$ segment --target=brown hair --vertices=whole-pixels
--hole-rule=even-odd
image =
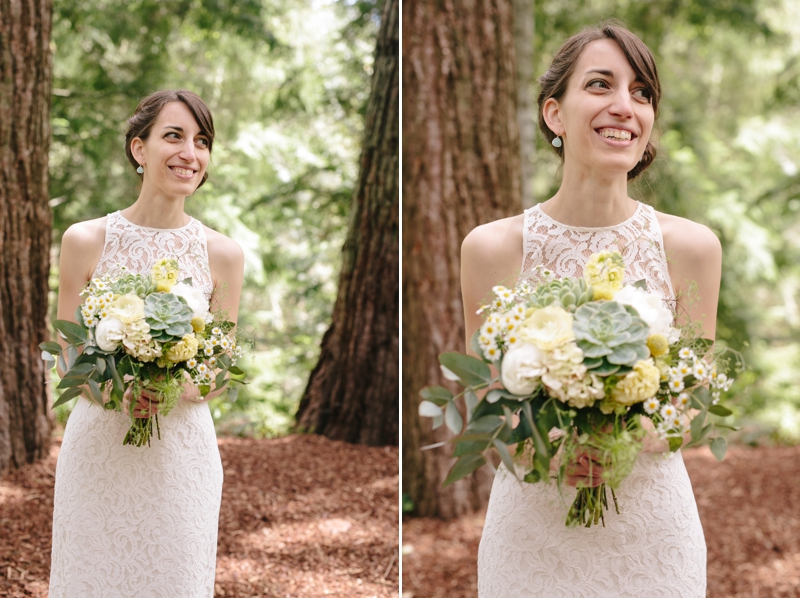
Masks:
[[[557,51],[548,70],[539,80],[541,88],[538,98],[539,112],[539,128],[549,143],[556,137],[544,121],[543,108],[545,101],[550,98],[560,100],[566,92],[568,82],[583,51],[589,43],[609,38],[618,44],[634,71],[650,93],[650,101],[657,117],[661,88],[654,57],[644,42],[614,19],[600,23],[597,27],[587,28],[569,38]],[[646,169],[655,160],[656,150],[653,144],[648,141],[642,160],[628,173],[627,179],[633,179]],[[563,147],[552,148],[563,161],[564,156]]]
[[[149,95],[140,101],[133,116],[128,119],[128,129],[125,139],[125,149],[127,158],[134,168],[138,168],[139,164],[132,155],[131,146],[132,140],[137,137],[143,140],[147,139],[154,123],[164,106],[171,102],[181,102],[185,104],[194,116],[202,134],[208,138],[208,150],[211,151],[214,138],[214,125],[210,110],[200,97],[193,92],[185,90],[162,90]],[[208,177],[207,170],[197,188],[204,184]]]

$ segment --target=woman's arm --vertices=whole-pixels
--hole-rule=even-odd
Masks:
[[[475,331],[482,325],[482,317],[475,313],[484,303],[492,298],[491,291],[493,286],[501,285],[513,288],[516,284],[521,270],[523,255],[523,242],[522,233],[524,216],[520,215],[485,224],[472,230],[463,241],[461,252],[461,283],[465,325],[466,351],[471,354],[470,340]]]
[[[703,338],[715,340],[717,308],[721,276],[722,251],[718,238],[708,227],[679,217],[657,213],[663,236],[670,276],[677,299],[677,326],[683,326],[690,322],[700,324]],[[667,442],[658,438],[653,430],[648,430],[644,445],[644,452],[667,452],[669,448]],[[688,431],[683,442],[688,442],[690,438]],[[649,420],[645,418],[646,428],[650,428]]]
[[[207,243],[210,269],[214,288],[210,302],[212,312],[220,312],[224,314],[226,319],[237,323],[239,306],[243,281],[244,253],[238,244],[224,235],[206,227]],[[193,384],[187,383],[182,399],[198,402],[208,401],[227,391],[227,387],[212,390],[205,397],[201,396],[198,388]]]

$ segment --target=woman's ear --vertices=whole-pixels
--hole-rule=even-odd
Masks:
[[[139,137],[135,137],[131,142],[130,149],[131,149],[131,153],[136,161],[141,165],[145,165],[144,155],[143,148],[143,141]]]
[[[560,105],[557,99],[551,97],[546,100],[543,106],[542,113],[543,118],[548,127],[556,136],[560,136],[564,134],[564,128],[561,120],[560,111]]]

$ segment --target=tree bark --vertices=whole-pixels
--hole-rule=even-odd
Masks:
[[[514,8],[510,0],[443,0],[437,3],[409,0],[403,3],[403,383],[403,485],[418,515],[448,518],[481,508],[488,498],[492,474],[486,467],[468,478],[443,489],[441,484],[453,462],[449,447],[422,452],[420,447],[448,438],[443,428],[431,432],[431,423],[418,417],[419,390],[428,384],[448,385],[441,375],[436,356],[443,351],[464,351],[464,324],[460,285],[460,245],[467,233],[477,225],[521,212],[520,150],[517,117],[517,78],[514,41]]]
[[[353,203],[332,323],[322,340],[320,359],[311,374],[297,414],[298,427],[338,440],[369,445],[397,444],[399,421],[397,405],[399,390],[399,249],[398,244],[399,180],[399,63],[399,12],[397,0],[385,0],[377,43],[371,94],[368,107],[358,186]]]
[[[47,321],[49,258],[51,235],[51,215],[48,203],[48,155],[50,139],[50,105],[52,60],[50,46],[52,0],[0,0],[0,472],[8,467],[17,468],[42,457],[49,451],[51,425],[45,381],[45,372],[38,344],[48,338]]]

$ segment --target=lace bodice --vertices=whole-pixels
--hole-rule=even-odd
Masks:
[[[125,219],[121,212],[117,211],[107,216],[104,250],[93,275],[116,274],[120,265],[134,273],[149,273],[156,261],[165,257],[177,258],[180,266],[179,281],[191,276],[194,287],[201,289],[209,299],[214,288],[209,265],[206,235],[202,224],[193,217],[185,226],[174,229],[161,229],[139,226]]]
[[[539,204],[525,211],[524,226],[524,256],[521,277],[535,277],[533,269],[540,264],[560,277],[579,277],[583,275],[583,267],[593,253],[605,250],[620,250],[626,264],[625,283],[630,284],[642,279],[646,280],[649,291],[659,291],[667,302],[673,302],[675,296],[669,273],[660,226],[656,218],[654,209],[646,204],[638,203],[635,213],[623,223],[613,226],[596,228],[574,227],[559,223],[544,213]]]

